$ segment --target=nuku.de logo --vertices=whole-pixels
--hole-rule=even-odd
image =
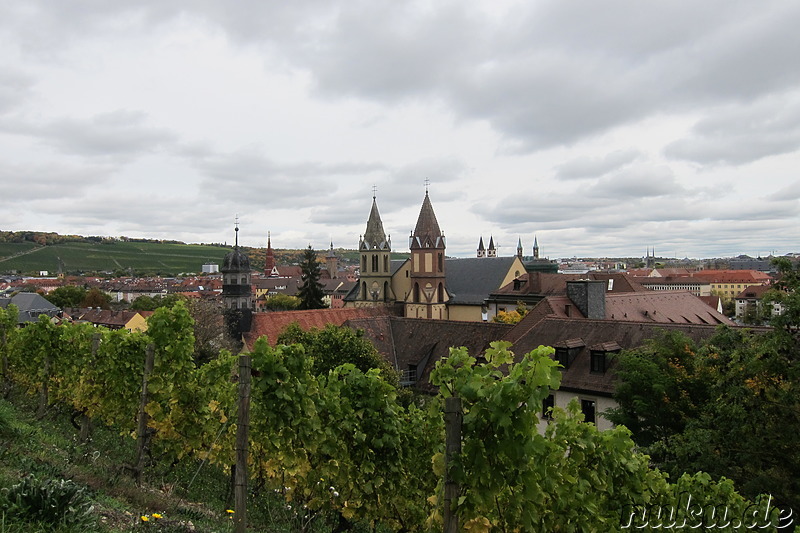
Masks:
[[[781,508],[775,505],[771,495],[761,498],[744,509],[739,517],[727,505],[701,504],[693,502],[693,496],[687,492],[679,494],[678,505],[636,505],[630,504],[623,506],[621,513],[621,529],[640,529],[644,528],[669,530],[678,529],[695,529],[699,528],[714,529],[729,528],[747,530],[756,530],[768,528],[787,529],[794,524],[794,512],[792,508]]]

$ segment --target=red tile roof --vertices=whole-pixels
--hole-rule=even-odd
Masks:
[[[275,346],[278,335],[290,324],[297,322],[304,331],[313,328],[323,328],[329,324],[340,326],[347,320],[370,317],[385,316],[398,316],[397,312],[387,307],[371,307],[367,308],[346,308],[311,310],[253,313],[251,331],[245,335],[245,342],[248,347],[252,347],[253,343],[260,337],[266,335],[270,344]]]

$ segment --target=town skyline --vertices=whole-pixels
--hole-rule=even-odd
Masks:
[[[800,17],[800,6],[788,1],[649,4],[499,1],[425,3],[348,2],[277,4],[240,0],[221,6],[186,1],[95,4],[34,0],[0,6],[0,229],[232,244],[234,219],[239,215],[241,245],[264,248],[268,231],[281,248],[355,247],[364,230],[374,194],[394,249],[403,252],[427,188],[446,240],[448,256],[473,257],[479,239],[493,239],[502,255],[514,255],[519,238],[528,256],[535,236],[546,257],[641,257],[648,248],[677,259],[796,253],[800,233],[800,65],[793,57],[800,40],[792,22]]]

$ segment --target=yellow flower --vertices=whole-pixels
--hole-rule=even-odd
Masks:
[[[162,515],[159,513],[153,513],[152,517],[156,519],[158,519],[162,518]]]
[[[143,522],[147,522],[149,521],[149,517],[147,515],[143,515],[142,514],[141,519]]]

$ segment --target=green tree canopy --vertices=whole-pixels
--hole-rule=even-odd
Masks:
[[[300,299],[294,296],[283,294],[275,294],[267,298],[265,304],[266,309],[273,311],[286,311],[298,309],[300,303]]]
[[[317,259],[315,252],[310,245],[305,251],[300,265],[302,270],[302,281],[297,294],[300,301],[299,309],[319,309],[327,307],[323,300],[324,295],[323,286],[319,283],[320,275],[320,265]]]
[[[131,302],[131,309],[139,311],[153,311],[161,307],[173,307],[178,301],[185,301],[185,297],[177,294],[170,294],[165,296],[157,295],[154,297],[147,295],[143,295],[136,298]]]
[[[49,301],[54,305],[62,309],[69,307],[81,307],[87,296],[87,290],[82,287],[71,285],[65,285],[55,289],[44,296]]]
[[[676,477],[685,472],[706,471],[715,477],[724,476],[734,480],[744,494],[753,497],[760,493],[772,494],[785,505],[800,510],[800,348],[798,326],[800,322],[800,302],[797,297],[800,284],[796,270],[787,261],[778,263],[784,274],[782,284],[765,298],[765,302],[779,301],[784,307],[783,313],[771,318],[774,329],[754,331],[721,326],[713,337],[697,346],[681,334],[666,335],[638,349],[621,353],[617,372],[618,382],[615,398],[620,406],[607,414],[610,421],[630,427],[635,440],[657,465]]]
[[[366,372],[373,368],[379,369],[384,379],[396,386],[400,383],[397,373],[391,366],[378,352],[369,340],[364,337],[362,330],[355,331],[346,327],[340,327],[329,323],[325,328],[319,329],[313,328],[308,331],[302,330],[298,323],[294,322],[285,328],[277,339],[277,344],[303,344],[307,355],[313,359],[312,372],[317,375],[326,374],[333,369],[344,364],[352,364],[362,372]]]

